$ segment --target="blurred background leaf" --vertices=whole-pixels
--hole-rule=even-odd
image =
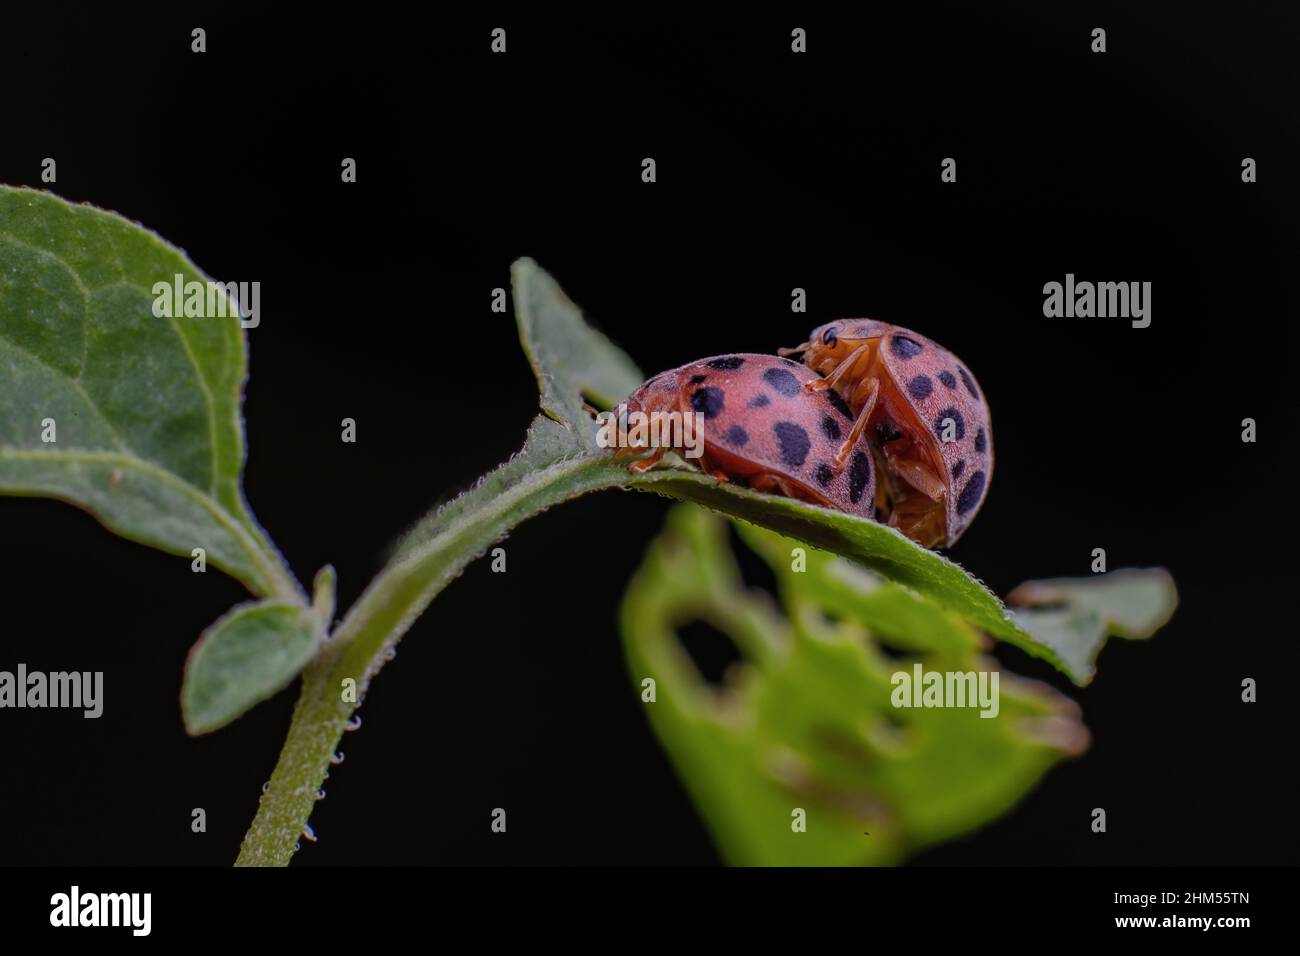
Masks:
[[[960,617],[853,563],[744,522],[735,522],[743,540],[772,567],[781,601],[745,586],[728,542],[727,522],[691,505],[673,509],[664,533],[652,543],[624,598],[621,621],[630,673],[646,699],[645,678],[654,680],[654,701],[644,703],[652,725],[728,862],[749,865],[891,864],[918,850],[977,828],[1012,808],[1059,760],[1087,749],[1089,737],[1073,701],[1046,685],[1000,671],[1000,706],[996,718],[980,717],[979,708],[897,708],[891,705],[891,675],[920,663],[926,671],[997,671],[997,662],[981,653],[989,641]],[[715,686],[704,679],[678,637],[681,628],[701,620],[731,638],[742,657]],[[806,813],[806,833],[792,829],[796,808]],[[801,550],[806,571],[793,570]]]

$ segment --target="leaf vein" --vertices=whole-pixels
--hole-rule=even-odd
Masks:
[[[215,398],[186,336],[182,331],[175,316],[168,313],[167,318],[193,368],[199,388],[203,395],[207,409],[209,444],[209,461],[210,465],[208,491],[215,495],[217,489],[219,469],[216,425]],[[92,217],[112,250],[116,259],[118,270],[122,277],[122,283],[132,288],[143,289],[143,287],[128,282],[124,261],[120,251],[111,233],[104,228],[103,221],[98,217]]]
[[[0,340],[15,350],[24,354],[62,380],[70,382],[80,394],[89,408],[108,431],[118,448],[124,451],[133,451],[110,420],[85,389],[79,377],[71,378],[23,345],[22,345],[0,332]]]

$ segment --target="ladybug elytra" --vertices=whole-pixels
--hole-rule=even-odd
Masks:
[[[876,516],[926,547],[949,546],[960,537],[982,504],[994,466],[989,408],[971,372],[950,352],[921,334],[879,321],[860,319],[832,322],[818,327],[801,347],[780,350],[782,355],[803,353],[803,363],[823,377],[806,385],[809,390],[835,389],[854,412],[854,423],[835,457],[839,468],[860,437],[865,437],[875,453],[880,476]]]
[[[836,459],[853,424],[853,413],[835,391],[806,388],[820,379],[814,371],[789,359],[760,354],[732,354],[703,359],[657,375],[633,392],[620,407],[620,412],[699,414],[702,423],[704,444],[699,466],[716,478],[748,484],[753,488],[868,517],[874,517],[876,495],[875,472],[870,447],[864,438],[850,444],[837,466]],[[641,472],[654,466],[667,450],[682,450],[659,445],[651,455],[633,462],[630,469]],[[649,446],[643,442],[619,449],[618,456],[637,453]]]

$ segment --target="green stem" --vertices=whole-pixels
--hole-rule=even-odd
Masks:
[[[290,862],[350,718],[399,639],[434,598],[451,581],[514,526],[553,505],[588,492],[627,483],[627,472],[622,466],[611,466],[608,455],[560,458],[532,471],[530,463],[514,459],[440,512],[427,537],[384,569],[373,581],[303,675],[302,688],[285,743],[254,820],[244,840],[236,865],[284,866]],[[345,680],[354,680],[355,695],[345,694]],[[518,479],[503,487],[495,478]]]

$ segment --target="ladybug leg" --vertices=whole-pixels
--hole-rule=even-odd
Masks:
[[[927,465],[914,459],[906,458],[889,459],[891,465],[896,474],[932,501],[939,502],[946,494],[946,486],[940,477]]]
[[[705,474],[711,477],[719,483],[727,483],[731,481],[730,476],[712,460],[706,453],[695,460],[696,466]]]
[[[815,379],[803,384],[804,389],[810,391],[820,391],[834,386],[839,380],[853,365],[870,343],[865,343],[853,350],[833,371],[823,378]]]
[[[791,487],[787,481],[781,477],[767,472],[763,472],[755,475],[750,478],[748,483],[751,488],[760,492],[776,494],[786,497],[794,497]]]
[[[657,465],[667,449],[658,446],[651,455],[645,458],[636,460],[630,464],[628,470],[635,474],[641,474],[648,471]]]
[[[848,458],[864,431],[868,420],[876,402],[879,391],[879,381],[873,377],[867,384],[868,392],[855,421],[846,439],[841,445],[835,456],[834,463],[834,469],[836,473],[842,471]]]

